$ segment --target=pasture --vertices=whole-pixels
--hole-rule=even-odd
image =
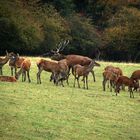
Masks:
[[[32,64],[30,74],[31,79],[31,83],[25,82],[21,82],[21,76],[17,83],[12,83],[0,82],[0,139],[3,140],[140,140],[140,96],[138,92],[134,93],[135,98],[133,99],[129,98],[129,95],[127,91],[123,91],[116,97],[114,92],[111,93],[107,87],[107,92],[103,92],[102,87],[102,74],[104,67],[111,64],[119,67],[123,69],[124,75],[130,76],[134,70],[140,69],[140,64],[122,63],[100,62],[101,67],[95,67],[96,82],[93,82],[92,75],[89,75],[89,90],[81,89],[77,88],[73,88],[73,82],[74,78],[71,74],[68,87],[64,81],[65,87],[58,86],[54,86],[54,84],[49,81],[50,73],[42,72],[41,76],[42,80],[42,85],[37,84],[36,77],[37,70],[36,61],[40,59],[37,57],[32,57],[31,60]],[[7,63],[3,68],[4,75],[10,75],[10,69]],[[82,88],[83,83],[80,81]]]

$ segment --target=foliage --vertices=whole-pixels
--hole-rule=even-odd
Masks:
[[[94,54],[93,54],[96,49],[100,46],[101,42],[100,37],[97,31],[93,25],[92,26],[91,19],[83,17],[79,15],[74,15],[76,16],[71,16],[69,19],[70,28],[71,30],[71,34],[70,34],[72,38],[73,41],[72,46],[74,47],[70,49],[72,49],[71,52],[79,54],[82,54],[87,55],[91,57],[96,57],[92,55],[96,55]]]
[[[127,61],[140,61],[139,47],[140,45],[139,39],[140,35],[139,15],[140,11],[140,0],[85,0],[60,0],[62,1],[54,0],[7,0],[5,1],[0,1],[0,44],[1,48],[0,50],[0,54],[4,54],[6,49],[10,51],[17,52],[21,54],[36,55],[40,55],[55,48],[58,43],[65,40],[70,40],[69,46],[64,49],[63,53],[66,54],[74,53],[77,54],[86,55],[93,58],[99,58],[108,60]]]
[[[124,57],[124,52],[126,57],[122,59],[128,59],[130,61],[135,61],[138,59],[140,50],[140,45],[139,47],[140,41],[140,11],[134,8],[124,8],[113,16],[109,21],[109,27],[106,29],[105,34],[105,39],[107,42],[107,49],[111,49],[109,50],[114,54],[117,52],[119,52],[120,54],[117,53],[118,57],[116,58],[119,60],[123,58],[121,57]],[[115,55],[114,55],[114,58],[117,56]]]

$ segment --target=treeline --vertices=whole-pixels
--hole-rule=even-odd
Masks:
[[[73,0],[11,0],[7,0],[3,1],[0,1],[0,55],[4,55],[5,50],[17,52],[23,55],[40,55],[45,53],[51,50],[56,48],[59,42],[66,40],[70,40],[70,44],[63,50],[62,54],[79,54],[88,56],[92,58],[115,61],[125,61],[140,62],[140,0]]]

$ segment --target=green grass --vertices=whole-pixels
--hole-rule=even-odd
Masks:
[[[73,88],[73,75],[70,76],[70,84],[68,87],[65,83],[65,87],[58,86],[54,86],[49,80],[50,73],[42,72],[42,84],[40,85],[36,84],[36,75],[37,71],[36,62],[40,58],[31,58],[32,63],[31,72],[30,71],[32,81],[30,84],[27,82],[23,83],[20,78],[17,83],[12,83],[0,82],[0,139],[3,140],[140,140],[140,98],[139,94],[135,91],[135,98],[130,100],[127,90],[123,92],[116,97],[114,92],[110,93],[108,88],[106,92],[102,92],[102,73],[105,66],[111,64],[115,66],[118,66],[123,69],[124,75],[130,76],[133,71],[140,68],[140,64],[134,64],[103,62],[99,62],[101,65],[101,67],[95,67],[96,78],[97,82],[94,83],[90,74],[89,79],[89,90]],[[3,69],[5,75],[10,75],[10,70],[7,64]]]

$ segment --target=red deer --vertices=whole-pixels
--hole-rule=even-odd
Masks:
[[[17,82],[16,78],[11,76],[0,76],[0,81],[7,82]]]
[[[51,53],[53,53],[53,56],[51,57],[53,60],[57,60],[57,61],[59,60],[66,59],[69,69],[69,73],[70,71],[70,70],[73,66],[78,64],[82,66],[88,66],[92,61],[92,59],[91,58],[79,55],[65,55],[58,53],[64,49],[64,47],[68,45],[69,41],[64,41],[64,43],[61,43],[59,44],[57,49],[55,50],[57,51],[51,50]],[[95,75],[93,70],[89,71],[92,73],[94,82],[96,81],[95,79]],[[97,65],[100,66],[100,65],[101,64]]]
[[[9,53],[6,51],[6,55],[5,58],[0,58],[0,75],[3,75],[2,67],[5,65],[14,54],[13,52]]]
[[[107,66],[106,66],[104,70],[107,71],[111,71],[117,75],[120,76],[124,75],[123,74],[122,70],[118,67],[115,67],[111,65]]]
[[[110,83],[110,90],[112,93],[112,88],[115,84],[116,81],[118,77],[114,72],[106,70],[106,71],[103,72],[103,82],[102,83],[103,87],[103,91],[105,91],[105,86],[107,81],[111,82]]]
[[[132,79],[136,80],[140,80],[140,70],[137,70],[133,72],[131,76]],[[140,92],[140,88],[139,86],[139,90]]]
[[[140,70],[137,70],[133,72],[131,76],[131,78],[136,80],[140,80]]]
[[[118,95],[116,94],[120,92],[120,86],[125,85],[126,87],[127,85],[130,93],[130,98],[133,97],[134,99],[134,96],[132,88],[134,88],[135,91],[139,86],[138,81],[135,80],[131,78],[129,78],[126,76],[120,76],[116,82],[116,90],[115,88],[116,96]]]
[[[22,62],[20,70],[17,72],[15,77],[17,78],[15,79],[19,79],[19,77],[22,73],[22,80],[23,82],[26,81],[26,73],[27,71],[28,82],[30,83],[31,82],[29,73],[30,69],[31,63],[29,59],[26,59]]]
[[[73,85],[75,88],[75,82],[77,78],[78,87],[80,88],[79,79],[82,75],[83,77],[84,89],[85,87],[85,83],[86,85],[87,90],[88,88],[88,79],[89,71],[90,73],[95,65],[96,67],[97,63],[96,62],[92,60],[89,65],[83,66],[82,66],[78,64],[74,66],[73,65],[72,72],[75,78],[74,81],[74,85]]]
[[[11,74],[13,77],[13,69],[15,72],[15,74],[16,76],[17,68],[21,68],[21,66],[22,62],[26,59],[22,57],[19,57],[19,54],[18,54],[14,56],[10,59],[9,64],[10,68],[11,66]]]
[[[111,65],[105,67],[105,69],[104,69],[105,71],[110,71],[108,73],[110,72],[110,73],[112,73],[114,76],[116,76],[116,78],[123,75],[123,74],[122,70],[119,67],[115,67]],[[110,82],[110,85],[112,82],[109,80],[108,74],[107,75],[108,78],[105,80],[105,78],[106,76],[103,76],[103,79],[104,79],[103,82],[104,80],[106,81],[109,81]],[[113,91],[111,90],[112,88],[110,87],[110,91]],[[122,87],[124,91],[124,86]],[[109,87],[109,84],[108,84],[108,87]],[[112,77],[110,77],[112,79]],[[114,81],[115,79],[113,80]],[[106,84],[106,82],[105,83]],[[115,83],[113,82],[113,83]],[[105,86],[104,84],[103,84]],[[107,80],[108,79],[108,80]],[[111,86],[111,85],[110,86]]]
[[[66,72],[68,71],[66,71],[67,67],[66,63],[65,63],[61,61],[54,61],[41,59],[41,60],[38,61],[40,62],[37,62],[38,71],[37,76],[37,83],[40,83],[41,85],[41,80],[40,76],[42,71],[45,70],[43,71],[51,72],[52,74],[51,78],[55,81],[53,82],[57,84],[59,79],[57,78],[59,78],[59,74],[63,72],[63,73]]]

